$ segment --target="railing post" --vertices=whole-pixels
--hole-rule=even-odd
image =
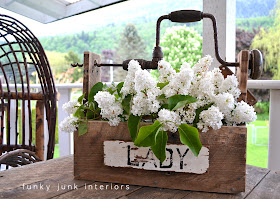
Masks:
[[[68,118],[68,113],[64,112],[62,109],[62,105],[70,100],[71,94],[71,88],[65,87],[66,88],[60,87],[58,87],[58,91],[60,95],[60,99],[58,101],[58,124],[60,124],[67,116]],[[59,155],[60,157],[71,154],[71,144],[73,139],[72,134],[66,133],[68,132],[59,131]]]
[[[279,171],[280,169],[280,154],[279,156],[280,148],[280,143],[279,145],[280,139],[279,121],[280,107],[280,90],[278,89],[271,89],[270,92],[270,106],[269,113],[270,111],[269,118],[269,135],[268,156],[268,168],[274,170]]]
[[[203,12],[212,14],[216,17],[218,29],[218,45],[221,58],[227,61],[235,61],[235,43],[236,33],[235,29],[236,29],[235,23],[236,19],[236,0],[203,0]],[[211,55],[211,57],[215,58],[214,44],[214,38],[213,40],[214,35],[212,22],[208,19],[203,19],[203,55]],[[215,59],[211,67],[219,67],[221,64]]]

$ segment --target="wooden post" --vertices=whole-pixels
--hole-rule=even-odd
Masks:
[[[97,63],[101,63],[101,56],[97,54],[87,51],[85,51],[84,54],[84,64],[83,62],[84,70],[83,89],[83,93],[85,93],[85,97],[87,100],[89,92],[92,86],[96,83],[101,81],[101,68],[94,65],[95,61]]]
[[[280,138],[279,127],[278,123],[279,121],[280,105],[279,100],[280,102],[280,89],[271,89],[270,92],[270,106],[269,113],[270,111],[269,118],[269,137],[268,156],[268,165],[267,163],[268,168],[276,171],[280,171],[280,154],[279,156],[280,146],[279,142]]]
[[[36,155],[42,160],[44,160],[44,102],[40,100],[39,99],[36,103]]]

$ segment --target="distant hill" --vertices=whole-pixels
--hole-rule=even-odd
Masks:
[[[69,52],[70,50],[81,55],[83,51],[87,50],[98,53],[100,54],[103,49],[114,49],[118,43],[120,34],[127,23],[134,23],[140,35],[145,42],[150,55],[155,42],[155,23],[158,17],[171,12],[172,11],[182,9],[193,9],[202,10],[202,0],[178,0],[174,1],[166,0],[155,0],[151,1],[145,0],[143,1],[132,1],[136,3],[134,7],[125,8],[124,6],[120,8],[118,16],[108,16],[102,27],[92,27],[92,30],[87,32],[82,31],[78,33],[73,34],[39,38],[44,48],[49,51],[55,51],[63,53]],[[273,25],[273,18],[268,17],[275,5],[276,0],[236,0],[237,28],[249,30],[253,27],[263,26],[263,27],[268,28]],[[169,21],[164,21],[161,26],[161,34],[163,34],[166,28],[175,25],[182,25],[168,22]],[[193,26],[200,34],[202,31],[202,22],[189,24],[188,25]],[[140,6],[136,6],[138,2]]]
[[[276,3],[276,0],[236,0],[236,17],[239,18],[252,18],[259,17],[268,16],[273,9]]]

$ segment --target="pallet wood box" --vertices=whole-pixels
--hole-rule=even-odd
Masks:
[[[200,138],[203,146],[209,148],[209,167],[205,173],[200,174],[166,171],[161,171],[151,170],[147,170],[141,169],[141,165],[137,168],[131,168],[132,159],[129,160],[128,150],[124,150],[122,154],[125,158],[124,167],[113,167],[104,165],[104,142],[109,141],[131,141],[130,135],[126,123],[121,123],[116,127],[111,127],[106,121],[89,121],[89,132],[82,136],[78,136],[78,132],[75,132],[74,174],[76,179],[84,179],[105,182],[110,182],[123,184],[148,186],[166,188],[188,190],[194,190],[212,192],[237,193],[245,191],[246,159],[246,134],[247,130],[245,126],[235,127],[223,127],[217,131],[211,130],[206,133],[200,133]],[[169,138],[168,144],[181,144],[178,134],[172,134]],[[183,158],[183,164],[187,163],[187,158]],[[176,151],[173,149],[173,156],[175,156]],[[158,168],[159,161],[155,160]],[[186,151],[181,150],[182,154]],[[173,165],[175,164],[173,157]],[[167,144],[167,149],[170,147]],[[180,162],[175,163],[180,164]]]
[[[178,134],[169,133],[167,149],[167,158],[161,166],[159,162],[148,149],[142,149],[134,146],[127,127],[127,123],[121,123],[116,127],[112,127],[105,121],[88,121],[88,132],[82,136],[78,136],[78,131],[74,135],[74,173],[75,179],[81,179],[115,183],[119,183],[125,185],[139,185],[174,189],[204,191],[209,192],[236,193],[245,191],[246,165],[246,148],[247,130],[246,126],[240,126],[232,127],[224,126],[218,130],[211,129],[205,133],[200,132],[200,139],[203,147],[197,161],[187,146],[181,144]],[[93,53],[85,52],[84,61],[84,79],[84,92],[87,93],[91,86],[100,80],[100,72],[98,68],[94,66],[93,62],[100,62],[100,57]],[[247,93],[247,85],[241,89],[242,94]],[[241,63],[248,64],[248,55],[246,59],[241,59]],[[140,125],[147,125],[145,122]],[[241,96],[246,98],[246,94]]]

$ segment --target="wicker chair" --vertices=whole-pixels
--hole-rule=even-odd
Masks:
[[[51,70],[45,53],[39,41],[26,26],[14,18],[4,15],[0,15],[0,119],[1,130],[0,135],[0,155],[4,155],[0,159],[0,164],[4,164],[12,166],[22,165],[44,159],[44,151],[47,150],[47,160],[53,158],[55,139],[55,131],[57,112],[57,94]],[[48,143],[44,149],[44,115],[46,115],[48,130]],[[9,164],[9,159],[12,163],[15,159],[11,156],[18,157],[20,156],[29,159],[29,161],[18,161],[17,164]],[[32,107],[35,103],[31,100],[36,100],[36,120],[32,115]],[[31,87],[32,83],[40,84],[39,91],[34,91],[35,89]],[[34,126],[32,131],[32,129],[32,121],[36,121],[36,131]],[[16,150],[16,152],[9,152]]]

